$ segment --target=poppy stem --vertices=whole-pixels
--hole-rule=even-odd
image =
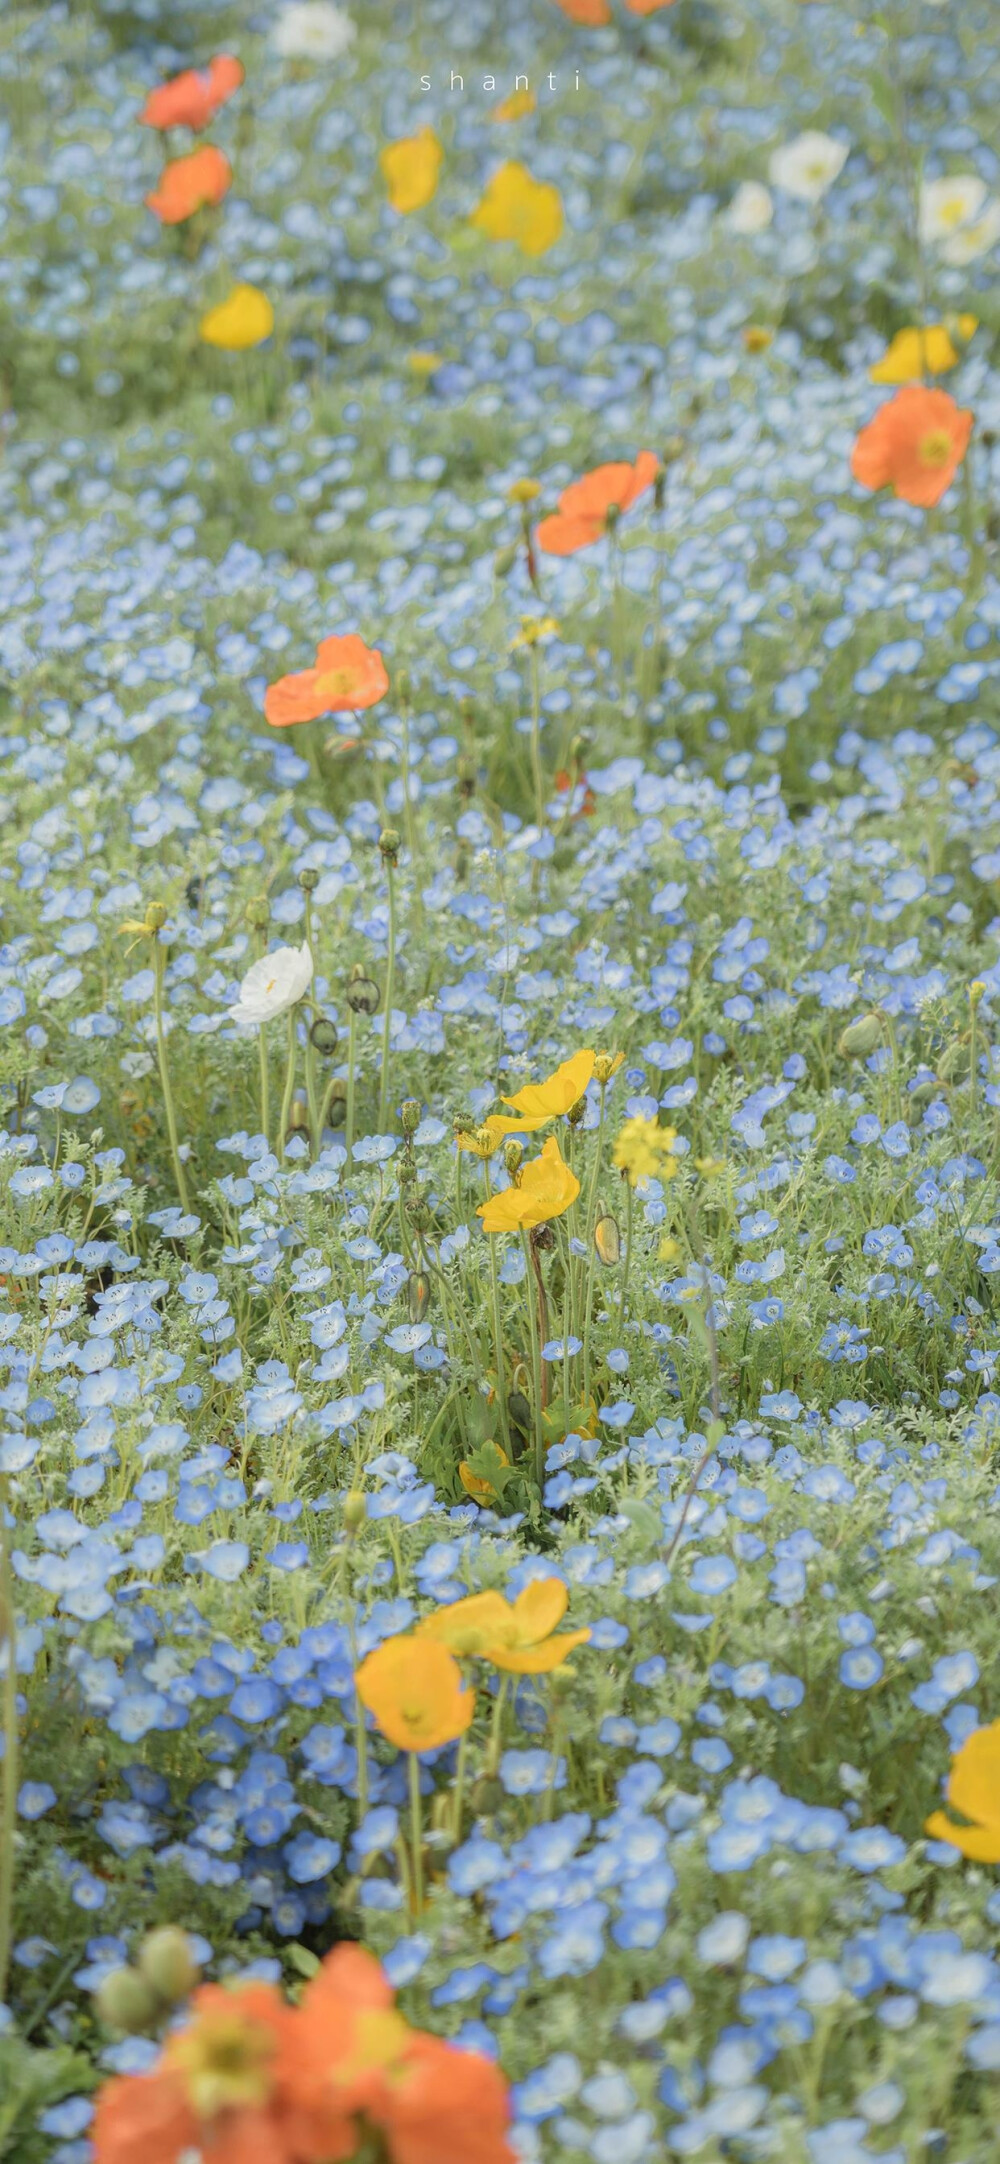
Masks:
[[[545,829],[545,787],[541,745],[540,678],[540,668],[537,640],[530,647],[531,710],[531,752],[536,804],[536,821],[540,831]]]
[[[280,1157],[284,1159],[294,1091],[297,1055],[297,1005],[293,1005],[288,1015],[287,1065],[280,1120],[279,1145]]]
[[[606,1084],[600,1083],[600,1114],[595,1147],[595,1154],[589,1191],[584,1235],[588,1253],[583,1330],[583,1400],[585,1407],[590,1401],[590,1342],[596,1250],[594,1238],[596,1201],[601,1162],[605,1111]]]
[[[388,885],[388,946],[385,988],[379,1096],[378,1131],[384,1134],[386,1127],[389,1073],[389,1052],[395,965],[396,933],[396,908],[393,861],[388,855],[385,859]]]
[[[542,1413],[540,1344],[538,1318],[533,1293],[529,1290],[527,1303],[530,1329],[532,1362],[535,1478],[540,1493],[543,1485],[545,1451]],[[521,1237],[529,1278],[532,1273],[532,1262],[528,1237],[522,1228]]]
[[[504,1450],[509,1462],[513,1462],[513,1458],[509,1427],[503,1346],[501,1301],[494,1235],[487,1235],[490,1260],[494,1348],[498,1398]],[[486,1195],[489,1200],[492,1191],[490,1182],[488,1161],[484,1159],[483,1164]]]
[[[355,1104],[356,1034],[357,1018],[354,1008],[351,1006],[349,1023],[347,1088],[345,1122],[345,1141],[348,1164],[351,1160],[354,1134]]]
[[[261,1131],[267,1143],[269,1139],[270,1104],[269,1089],[269,1069],[266,1030],[266,1025],[262,1023],[258,1031],[260,1078],[260,1113]]]
[[[182,1162],[180,1156],[167,1057],[163,1010],[163,988],[166,957],[166,950],[156,933],[153,940],[155,1024],[159,1073],[169,1140],[178,1195],[183,1211],[188,1212],[189,1204]]]
[[[626,1174],[625,1179],[626,1201],[626,1232],[624,1260],[619,1302],[618,1327],[620,1332],[624,1322],[632,1255],[633,1235],[633,1191],[631,1182]]]
[[[413,1917],[420,1916],[424,1906],[422,1818],[421,1814],[420,1767],[418,1753],[411,1751],[409,1755],[409,1788],[411,1824],[412,1870],[411,1900]]]
[[[499,1687],[496,1694],[485,1770],[490,1777],[495,1777],[499,1765],[502,1722],[503,1713],[509,1686],[509,1673],[503,1673],[500,1678]]]
[[[0,1812],[0,2004],[5,2002],[12,1939],[17,1787],[18,1783],[18,1733],[16,1635],[14,1608],[14,1589],[6,1515],[7,1483],[5,1479],[0,1484],[0,1644],[5,1648],[6,1664],[3,1682],[2,1724],[0,1728],[4,1741],[2,1805]]]
[[[316,1057],[311,1028],[307,1028],[304,1054],[306,1089],[312,1149],[313,1156],[318,1153],[321,1135],[316,1068]],[[315,972],[315,952],[311,912],[311,894],[306,890],[304,897],[305,931],[313,972]]]

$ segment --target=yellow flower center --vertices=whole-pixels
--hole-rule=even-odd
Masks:
[[[209,2121],[227,2110],[262,2107],[267,2101],[272,2087],[271,2065],[276,2041],[270,2029],[247,2018],[235,2002],[231,2008],[222,2009],[200,2017],[170,2045],[170,2058],[180,2076],[195,2116]]]
[[[357,689],[356,672],[348,666],[328,671],[317,678],[316,688],[318,695],[333,701],[349,695]]]
[[[928,431],[919,441],[918,452],[921,463],[931,467],[940,466],[947,463],[952,451],[951,438],[947,430],[941,428]]]

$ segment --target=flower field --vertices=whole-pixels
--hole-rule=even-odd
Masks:
[[[1000,2102],[1000,548],[1000,21],[984,0],[503,0],[289,0],[262,8],[177,0],[10,0],[0,20],[0,2149],[15,2164],[755,2164],[993,2164]]]

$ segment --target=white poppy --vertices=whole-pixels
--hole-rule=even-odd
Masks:
[[[986,200],[986,184],[978,175],[966,173],[925,181],[921,186],[919,204],[919,236],[925,242],[946,241],[960,229],[978,219]]]
[[[243,1027],[259,1026],[285,1013],[303,997],[312,979],[313,963],[310,947],[306,941],[300,948],[281,947],[255,961],[241,983],[239,1001],[229,1009],[231,1020]]]
[[[291,0],[279,16],[271,34],[271,45],[282,58],[328,62],[341,58],[351,46],[356,36],[356,27],[351,17],[330,0]]]
[[[964,225],[943,243],[941,252],[944,260],[951,266],[965,266],[991,250],[1000,238],[1000,201],[991,198],[985,205],[980,215]]]
[[[748,180],[739,184],[725,212],[725,223],[733,233],[744,236],[755,235],[765,230],[773,220],[773,201],[768,188],[758,181]]]
[[[797,199],[818,204],[840,174],[849,154],[849,146],[820,131],[807,130],[773,152],[769,162],[769,176],[772,183]]]

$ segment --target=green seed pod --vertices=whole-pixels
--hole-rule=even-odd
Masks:
[[[167,1925],[150,1932],[139,1950],[138,1969],[140,1977],[157,1996],[168,2005],[174,2005],[187,1998],[198,1982],[200,1971],[193,1958],[188,1934],[178,1926]]]
[[[411,1272],[407,1282],[407,1304],[409,1320],[414,1324],[423,1321],[429,1309],[431,1298],[431,1287],[429,1278],[422,1272]]]
[[[300,888],[305,894],[311,894],[316,890],[321,876],[319,870],[313,867],[306,866],[301,869],[297,875]]]
[[[336,1050],[339,1040],[339,1034],[335,1025],[330,1019],[324,1016],[318,1016],[310,1028],[310,1043],[324,1057],[331,1057]]]
[[[356,977],[352,972],[345,995],[348,1004],[354,1013],[373,1016],[377,1013],[381,1000],[381,992],[376,982],[362,973]]]
[[[350,1536],[355,1535],[364,1525],[367,1515],[366,1498],[361,1490],[351,1489],[344,1500],[342,1516],[345,1529]]]
[[[384,861],[389,865],[393,865],[397,862],[401,841],[398,831],[388,826],[380,834],[378,843],[379,849]]]
[[[168,910],[162,902],[151,902],[146,906],[145,923],[148,931],[154,934],[159,932],[167,922]]]
[[[406,1099],[400,1107],[400,1120],[404,1135],[408,1138],[414,1134],[420,1123],[421,1111],[419,1101],[412,1099]]]
[[[854,1059],[866,1059],[882,1042],[884,1032],[882,1018],[877,1012],[869,1012],[846,1026],[838,1040],[838,1051],[844,1056]]]
[[[616,1219],[612,1214],[601,1215],[595,1226],[594,1235],[595,1249],[601,1262],[608,1266],[616,1265],[621,1259],[621,1242],[620,1229]]]
[[[102,2023],[108,2028],[126,2034],[140,2033],[150,2028],[162,2011],[162,2001],[146,1979],[134,1967],[122,1966],[104,1978],[94,1995],[95,2008]]]
[[[505,1142],[503,1152],[505,1168],[510,1178],[514,1179],[520,1171],[524,1156],[524,1148],[522,1144],[511,1137]]]

